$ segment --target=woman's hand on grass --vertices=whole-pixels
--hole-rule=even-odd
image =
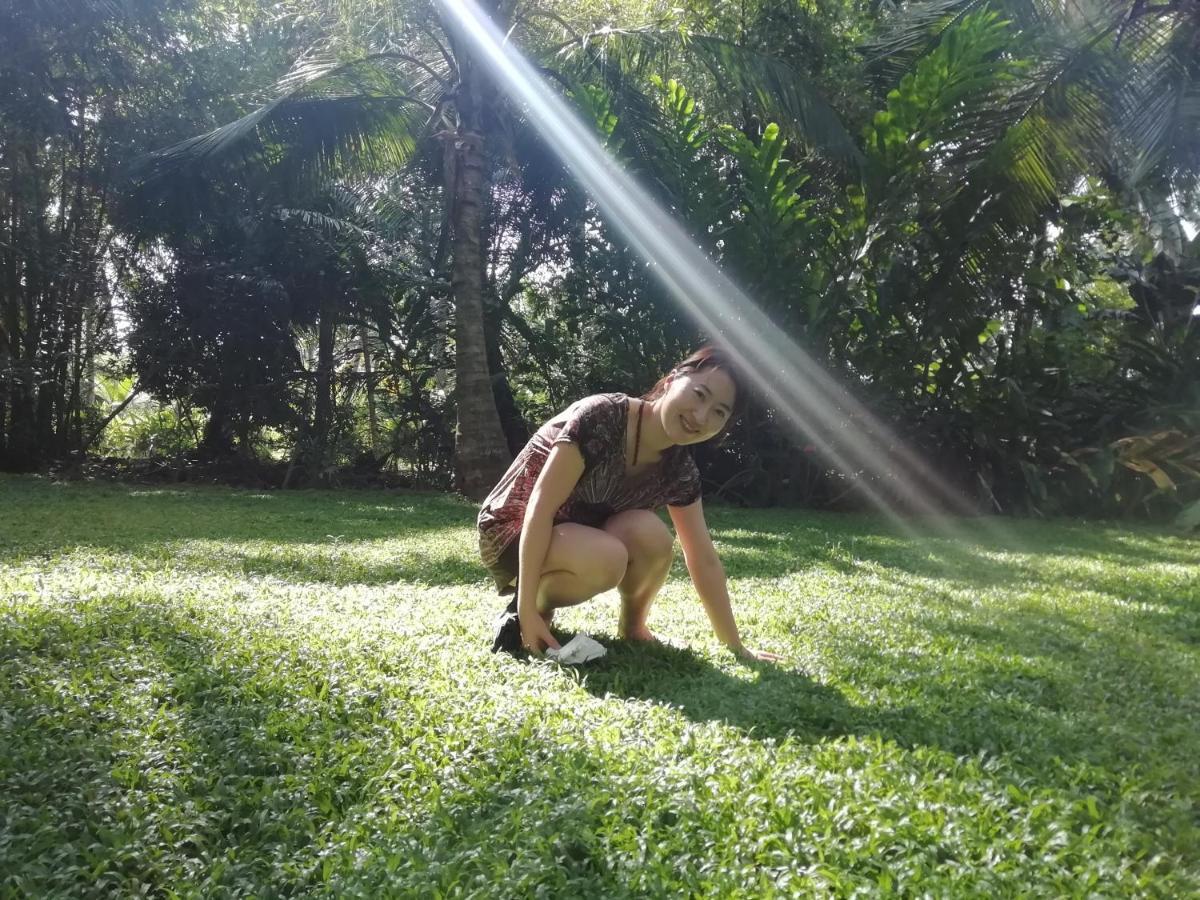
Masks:
[[[518,613],[521,630],[522,644],[530,652],[539,655],[548,647],[560,649],[559,643],[552,635],[547,624],[540,614],[535,611]]]
[[[771,662],[780,662],[784,661],[784,657],[780,655],[769,652],[746,647],[744,644],[729,648],[740,659],[748,661]]]

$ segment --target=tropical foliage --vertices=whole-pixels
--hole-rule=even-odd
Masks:
[[[0,97],[4,280],[0,326],[0,457],[8,468],[30,468],[88,450],[106,413],[97,359],[162,403],[197,411],[196,457],[277,457],[289,483],[331,478],[353,466],[480,494],[539,420],[587,391],[643,388],[702,337],[670,302],[649,267],[605,220],[438,4],[298,1],[268,9],[197,1],[164,5],[96,4],[86,34],[57,4],[9,5],[0,14],[4,63],[20,88]],[[1200,425],[1200,249],[1193,234],[1200,187],[1200,8],[1194,4],[1038,5],[932,0],[894,6],[693,3],[671,11],[632,2],[621,6],[493,4],[486,9],[622,165],[634,173],[785,331],[983,510],[1196,517]],[[776,412],[760,407],[705,461],[711,491],[740,503],[854,504],[879,473],[843,470],[780,427]]]

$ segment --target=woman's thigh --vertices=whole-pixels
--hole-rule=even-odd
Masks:
[[[628,561],[627,551],[620,541],[602,530],[571,523],[554,526],[550,544],[541,575],[538,594],[539,607],[543,613],[558,607],[574,605],[618,586],[624,577]]]
[[[543,575],[558,572],[567,572],[580,576],[597,576],[601,581],[622,575],[628,563],[628,553],[623,543],[616,537],[603,530],[574,523],[564,523],[553,527],[551,540],[543,567]]]

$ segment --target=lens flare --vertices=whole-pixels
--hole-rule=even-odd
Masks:
[[[594,134],[547,85],[471,0],[443,0],[448,24],[455,24],[474,52],[525,111],[531,121],[597,203],[605,217],[643,258],[677,303],[703,331],[725,345],[738,359],[750,379],[799,439],[815,444],[870,502],[906,531],[910,529],[889,494],[911,511],[935,522],[947,511],[974,516],[976,508],[929,467],[763,313],[695,244],[681,226],[606,152]]]

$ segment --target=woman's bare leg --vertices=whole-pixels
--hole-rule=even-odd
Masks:
[[[645,623],[651,606],[668,575],[673,559],[674,539],[667,527],[653,512],[646,510],[630,510],[612,516],[604,525],[604,531],[620,540],[628,554],[628,563],[623,577],[618,586],[622,602],[618,631],[620,636],[634,641],[650,641],[656,639]]]
[[[618,586],[625,577],[629,558],[626,548],[620,540],[603,530],[572,523],[554,526],[539,585],[538,608],[545,620],[549,623],[555,609],[579,604],[600,593]]]

